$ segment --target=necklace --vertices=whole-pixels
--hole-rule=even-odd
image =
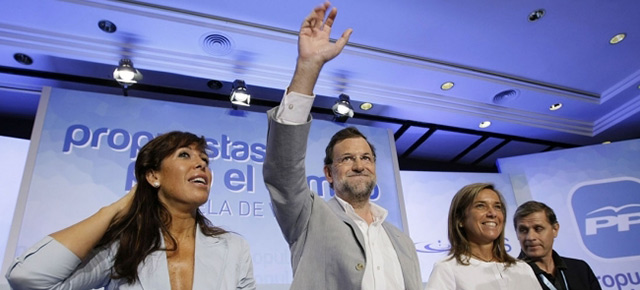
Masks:
[[[491,257],[490,259],[486,259],[478,256],[472,253],[470,253],[471,255],[472,256],[479,260],[486,262],[491,262],[496,261],[495,257]]]

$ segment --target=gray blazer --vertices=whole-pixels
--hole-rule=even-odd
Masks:
[[[324,290],[339,289],[361,289],[367,257],[364,250],[362,233],[355,223],[348,217],[338,201],[334,198],[326,202],[309,189],[305,170],[305,158],[311,119],[304,125],[286,125],[276,122],[273,117],[276,109],[268,111],[269,121],[266,155],[263,170],[264,180],[271,197],[274,212],[283,234],[290,247],[294,279],[290,289],[320,289]],[[382,224],[388,234],[398,256],[404,278],[406,289],[422,289],[422,284],[419,263],[414,244],[408,236],[392,225],[386,222]]]
[[[83,262],[74,254],[63,245],[52,238],[47,236],[29,249],[11,265],[6,275],[7,280],[13,289],[94,289],[104,287],[105,290],[120,289],[138,289],[171,290],[169,272],[165,251],[156,251],[148,255],[143,264],[138,267],[139,281],[131,285],[120,279],[111,280],[112,265],[118,243],[113,243],[111,247],[106,247],[92,253],[88,259]],[[223,290],[256,289],[249,246],[247,242],[237,234],[229,233],[213,237],[205,236],[197,226],[193,284],[193,289],[218,289]]]

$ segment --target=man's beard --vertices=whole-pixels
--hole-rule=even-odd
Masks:
[[[361,203],[369,200],[376,183],[376,180],[368,180],[370,181],[354,184],[354,182],[341,182],[335,190],[340,193],[340,197],[346,201],[350,203]]]

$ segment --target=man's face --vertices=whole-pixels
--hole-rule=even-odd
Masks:
[[[558,233],[559,229],[559,224],[550,225],[544,211],[539,211],[519,219],[516,226],[517,235],[522,249],[526,256],[535,261],[538,261],[544,258],[551,258],[552,254],[552,248],[554,240]]]
[[[332,183],[335,193],[341,198],[349,203],[358,202],[362,202],[368,200],[372,191],[376,184],[375,159],[370,147],[365,139],[358,137],[345,139],[336,143],[333,149],[333,163],[325,167],[324,171],[328,182]]]

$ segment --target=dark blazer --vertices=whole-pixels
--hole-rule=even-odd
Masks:
[[[601,286],[598,281],[594,273],[590,267],[585,261],[581,260],[564,257],[560,257],[565,263],[567,268],[565,273],[569,287],[572,290],[586,289],[595,290],[601,290]]]
[[[560,256],[554,251],[552,252],[553,258],[556,269],[555,278],[557,281],[556,285],[560,284],[564,285],[561,272],[563,273],[569,288],[569,290],[601,290],[601,287],[595,275],[589,265],[583,260],[569,258]],[[550,290],[545,284],[541,275],[546,273],[538,267],[533,261],[526,261],[532,267],[537,278],[544,290]]]
[[[290,289],[317,289],[328,290],[361,289],[366,261],[362,233],[356,224],[348,217],[337,200],[333,198],[327,202],[309,189],[305,169],[305,162],[307,143],[311,120],[302,125],[287,125],[276,122],[273,117],[277,108],[269,111],[269,127],[265,162],[263,166],[263,176],[271,198],[274,212],[283,234],[290,247],[293,272],[293,281]],[[419,263],[414,244],[408,236],[388,222],[382,225],[388,234],[398,256],[407,290],[420,290],[422,285]]]

